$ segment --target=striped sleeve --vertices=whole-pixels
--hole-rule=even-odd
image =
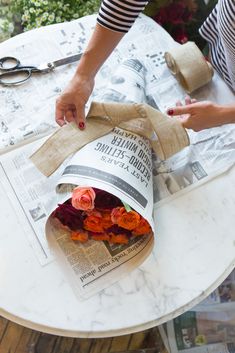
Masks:
[[[98,14],[97,21],[99,24],[109,29],[117,32],[121,32],[125,33],[129,31],[138,16],[144,9],[148,1],[134,0],[103,0]]]
[[[220,74],[233,90],[235,91],[235,25],[234,27],[235,19],[235,4],[234,0],[219,0],[216,6],[203,24],[199,30],[200,35],[209,42],[210,52],[210,56],[211,62],[214,67]]]

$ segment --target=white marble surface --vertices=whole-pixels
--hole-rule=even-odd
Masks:
[[[235,209],[235,167],[229,172],[166,204],[157,209],[158,228],[154,251],[148,259],[137,269],[111,287],[86,301],[78,301],[56,263],[52,263],[44,267],[40,266],[20,226],[14,218],[12,207],[4,193],[0,190],[1,207],[0,220],[1,224],[0,241],[0,315],[28,327],[47,332],[67,336],[92,337],[105,337],[125,334],[142,330],[155,326],[180,314],[192,307],[204,298],[219,285],[235,266],[235,233],[234,229]]]
[[[235,167],[227,173],[162,206],[156,210],[157,228],[157,236],[153,252],[143,264],[116,284],[86,301],[79,302],[57,264],[53,262],[45,267],[41,267],[23,229],[14,215],[14,211],[4,191],[0,188],[1,211],[0,216],[0,315],[28,327],[46,332],[65,336],[84,337],[105,337],[126,334],[150,328],[166,321],[184,312],[202,300],[225,279],[235,266]],[[220,95],[212,83],[211,91],[215,93],[215,100],[234,100],[233,96]],[[220,90],[226,92],[225,86],[221,83]]]

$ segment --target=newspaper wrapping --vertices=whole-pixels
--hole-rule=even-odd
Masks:
[[[75,146],[85,138],[86,145],[69,160],[57,184],[57,201],[52,211],[57,207],[58,199],[61,204],[71,197],[71,190],[75,185],[95,187],[106,191],[116,196],[130,206],[148,221],[152,228],[152,234],[139,238],[133,238],[128,245],[111,245],[106,242],[99,242],[91,241],[89,246],[75,244],[70,235],[50,216],[46,224],[46,234],[48,241],[72,285],[79,297],[84,298],[102,289],[116,281],[124,274],[138,266],[149,254],[153,246],[154,222],[152,218],[153,212],[152,156],[151,145],[151,136],[156,141],[156,136],[153,136],[153,126],[155,126],[159,142],[154,145],[164,146],[157,150],[164,153],[175,153],[188,143],[187,135],[184,129],[177,123],[149,107],[130,104],[113,104],[106,101],[112,99],[109,92],[114,92],[112,85],[116,77],[122,84],[116,92],[120,95],[121,92],[127,92],[126,98],[130,103],[144,100],[145,84],[145,67],[140,61],[132,59],[128,61],[124,61],[112,77],[106,91],[101,99],[105,99],[106,103],[93,103],[87,116],[98,117],[98,126],[95,125],[94,132],[102,133],[102,125],[101,116],[112,121],[111,128],[105,131],[106,135],[87,144],[87,140],[92,134],[92,127],[87,126],[87,137],[82,131],[82,137],[75,136]],[[61,128],[59,135],[55,134],[31,158],[41,170],[45,171],[47,166],[51,168],[57,159],[67,157],[68,154],[65,149],[61,150],[60,145],[67,147],[73,145],[71,130],[66,134]],[[62,144],[63,138],[70,143]],[[124,126],[125,130],[118,128],[117,125]],[[135,135],[131,130],[137,132],[141,135]],[[48,162],[47,155],[52,156]],[[103,127],[107,128],[107,120]],[[148,116],[150,121],[145,121]]]
[[[61,204],[71,197],[71,190],[76,186],[88,186],[104,190],[116,196],[129,205],[150,223],[153,233],[145,236],[133,237],[127,245],[110,244],[105,241],[98,241],[90,240],[84,244],[71,240],[70,233],[63,228],[51,215],[48,220],[46,226],[46,235],[49,243],[76,292],[80,298],[85,298],[108,286],[116,281],[122,276],[142,263],[152,250],[153,243],[154,223],[152,218],[153,210],[153,200],[151,148],[148,140],[142,137],[116,127],[111,133],[92,142],[80,150],[68,161],[62,174],[57,183],[57,199],[52,211],[57,207],[57,203]]]
[[[61,204],[71,197],[71,187],[79,185],[94,187],[104,190],[116,196],[130,206],[148,221],[154,234],[153,207],[152,159],[151,145],[160,157],[166,158],[179,151],[188,144],[188,136],[177,120],[170,119],[149,106],[136,104],[115,104],[107,102],[112,99],[114,91],[120,99],[121,93],[126,92],[125,101],[136,102],[144,100],[146,68],[140,60],[130,59],[123,62],[111,78],[110,83],[100,99],[105,99],[106,103],[92,103],[87,116],[87,127],[85,133],[68,124],[50,137],[30,159],[47,176],[51,174],[66,157],[85,145],[81,150],[77,152],[67,164],[57,185],[57,194],[60,198],[59,203]],[[142,262],[150,252],[153,244],[153,235],[131,240],[130,244],[125,246],[110,245],[105,242],[100,242],[85,246],[75,244],[68,233],[50,216],[46,224],[46,234],[48,241],[77,294],[81,298],[85,298],[109,285]],[[98,118],[98,124],[93,125],[94,117]],[[113,83],[120,86],[114,90]],[[125,131],[116,126],[123,126]],[[56,203],[52,211],[58,206]],[[90,124],[89,117],[93,118]],[[134,135],[133,131],[140,134]],[[65,196],[64,191],[68,191]]]

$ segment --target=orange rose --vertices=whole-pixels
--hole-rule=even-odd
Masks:
[[[113,209],[112,208],[111,215],[111,219],[114,224],[117,224],[119,219],[122,217],[123,212],[125,212],[125,208],[123,207],[117,207]]]
[[[141,219],[138,225],[134,230],[133,228],[132,234],[136,236],[143,235],[147,234],[151,232],[151,228],[147,220],[142,217],[141,218]]]
[[[101,212],[96,210],[97,209],[92,209],[94,210],[89,210],[85,212],[84,212],[86,216],[94,216],[101,219],[102,217],[102,216]]]
[[[110,238],[108,234],[106,233],[93,233],[92,235],[91,233],[91,237],[93,240],[100,241],[105,241],[103,240],[109,241]]]
[[[101,222],[104,229],[106,229],[110,228],[113,224],[112,220],[111,219],[111,211],[109,210],[107,211],[102,212],[102,217]]]
[[[100,233],[104,231],[102,224],[102,218],[98,217],[94,215],[90,215],[85,218],[83,225],[84,229],[85,229],[92,232]]]
[[[109,241],[110,243],[121,244],[127,244],[128,242],[128,237],[124,234],[118,234],[116,235],[112,233],[110,233],[110,237]]]
[[[125,208],[123,207],[118,207],[114,209],[113,208],[111,215],[112,222],[123,228],[128,230],[132,230],[136,228],[138,225],[140,221],[140,215],[135,211],[134,210],[127,212]]]
[[[96,194],[92,187],[77,187],[73,190],[72,195],[72,206],[77,209],[86,211],[94,209],[94,202]]]
[[[70,236],[72,240],[83,242],[86,242],[88,239],[88,232],[84,231],[73,231]]]

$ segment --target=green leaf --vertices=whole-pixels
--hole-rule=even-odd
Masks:
[[[124,207],[127,212],[130,212],[132,209],[128,204],[123,201],[122,202]]]

